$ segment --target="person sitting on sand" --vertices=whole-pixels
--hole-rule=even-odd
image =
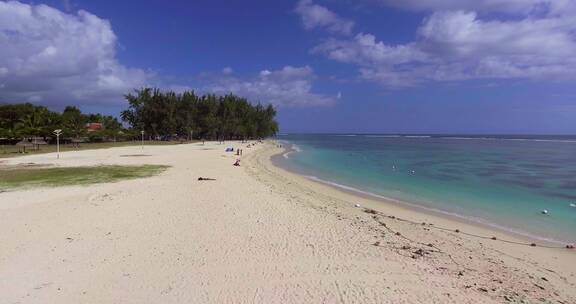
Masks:
[[[235,163],[232,165],[236,166],[240,166],[240,159],[237,159]]]

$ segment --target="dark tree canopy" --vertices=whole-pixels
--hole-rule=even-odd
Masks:
[[[233,95],[218,96],[214,95],[197,96],[192,90],[179,94],[169,91],[164,92],[158,89],[145,88],[124,96],[129,104],[129,108],[121,113],[122,119],[135,129],[142,130],[147,134],[160,137],[170,137],[177,136],[186,137],[192,134],[194,138],[215,139],[223,140],[230,139],[264,138],[275,135],[278,131],[278,125],[275,119],[276,111],[273,106],[253,105],[244,98]]]
[[[56,129],[63,129],[63,138],[73,138],[86,137],[91,141],[111,140],[122,134],[119,132],[123,130],[121,123],[115,117],[98,114],[83,114],[78,108],[71,106],[66,107],[62,113],[51,111],[47,108],[42,106],[38,106],[28,103],[22,104],[8,104],[0,105],[0,138],[17,139],[32,137],[41,137],[48,138],[53,136],[52,132]],[[87,132],[86,125],[87,122],[97,123],[101,123],[104,129],[93,132]]]
[[[233,95],[220,96],[212,95],[199,96],[191,91],[180,94],[169,91],[164,92],[157,89],[145,88],[125,96],[128,103],[128,109],[121,113],[121,118],[132,128],[126,129],[116,117],[99,114],[84,114],[76,106],[68,106],[61,112],[51,111],[43,106],[37,106],[30,103],[12,104],[0,104],[0,137],[12,141],[34,137],[53,138],[53,131],[58,128],[63,130],[62,138],[74,139],[79,138],[91,141],[107,141],[139,138],[141,130],[146,132],[147,138],[178,139],[193,137],[199,139],[244,139],[263,138],[275,135],[279,129],[275,119],[276,111],[272,106],[252,105],[247,99]],[[87,123],[100,123],[102,128],[90,129]]]

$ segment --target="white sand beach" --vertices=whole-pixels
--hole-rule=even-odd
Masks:
[[[29,163],[62,166],[87,166],[105,164],[158,164],[172,167],[155,177],[92,185],[23,190],[0,193],[0,303],[507,303],[576,303],[576,254],[575,250],[525,246],[498,241],[517,239],[503,233],[452,219],[415,211],[398,205],[356,196],[315,182],[273,166],[269,157],[282,151],[270,142],[247,148],[245,143],[234,142],[222,145],[214,143],[167,146],[126,147],[63,153],[58,161],[53,153],[1,159],[0,166]],[[223,151],[228,145],[245,150],[240,167],[231,166],[238,156]],[[495,237],[499,240],[479,239],[452,231],[439,230],[434,227],[449,227],[463,232]],[[396,218],[366,212],[366,207]],[[214,181],[197,181],[198,177],[214,178]]]

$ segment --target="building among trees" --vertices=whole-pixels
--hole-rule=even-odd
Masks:
[[[264,138],[275,135],[278,131],[278,125],[275,120],[276,110],[270,105],[252,104],[247,99],[233,95],[218,96],[214,95],[196,95],[192,90],[179,94],[169,91],[163,92],[158,89],[143,88],[125,96],[129,107],[121,113],[122,120],[127,124],[128,128],[115,117],[98,114],[84,114],[76,106],[68,106],[60,113],[29,103],[0,105],[0,139],[3,144],[14,144],[19,142],[23,148],[40,145],[55,140],[53,129],[63,129],[62,140],[69,143],[125,140],[139,138],[143,130],[149,139],[193,139],[219,140]]]

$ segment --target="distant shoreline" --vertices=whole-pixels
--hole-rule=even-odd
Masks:
[[[465,140],[490,140],[497,141],[501,140],[506,141],[522,141],[549,142],[553,142],[576,143],[576,135],[552,135],[514,134],[444,134],[428,134],[424,133],[420,134],[416,133],[412,134],[394,134],[360,133],[356,134],[352,133],[285,133],[277,135],[281,141],[283,136],[296,135],[300,135],[309,136],[318,135],[342,137],[392,138],[419,139],[442,139]]]

